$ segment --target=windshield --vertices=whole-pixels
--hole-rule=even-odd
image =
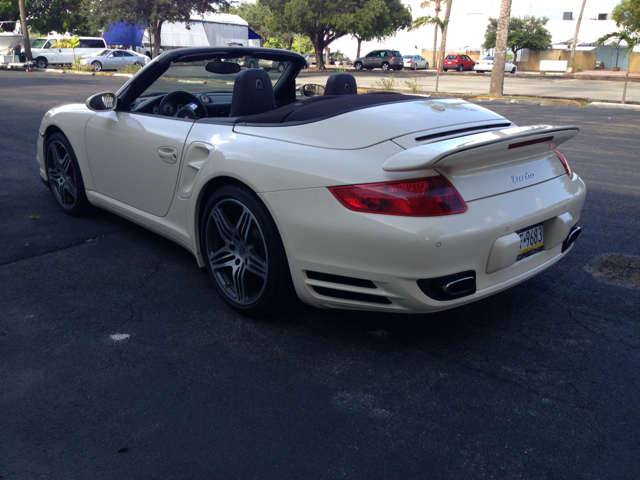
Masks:
[[[201,61],[173,63],[160,78],[147,88],[143,95],[148,95],[156,93],[163,93],[178,90],[186,90],[192,93],[232,92],[237,74],[221,74],[208,72],[204,66],[210,61],[221,61],[238,63],[243,71],[248,68],[260,68],[268,72],[272,85],[276,84],[284,72],[289,66],[289,61],[258,59],[247,57],[237,57],[239,58],[215,59]]]
[[[104,56],[110,52],[112,50],[109,50],[105,49],[93,55],[94,56]]]
[[[35,49],[42,48],[48,48],[44,46],[48,39],[44,38],[38,38],[31,42],[31,47]]]

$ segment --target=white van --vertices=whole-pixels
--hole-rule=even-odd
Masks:
[[[80,41],[79,45],[75,49],[69,48],[57,48],[51,46],[59,39],[54,37],[36,38],[31,44],[32,57],[37,68],[45,68],[50,64],[72,64],[74,60],[74,52],[77,59],[85,55],[94,54],[109,47],[106,42],[102,37],[79,37]]]

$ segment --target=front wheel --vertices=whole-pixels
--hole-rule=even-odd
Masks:
[[[357,70],[362,70],[363,66],[364,65],[360,62],[356,62],[354,65],[354,68]]]
[[[47,139],[45,154],[45,163],[47,171],[49,186],[60,208],[66,213],[73,216],[81,215],[88,209],[89,205],[85,191],[82,177],[76,157],[72,148],[66,137],[62,133],[56,132]]]
[[[41,68],[43,69],[47,68],[48,64],[48,62],[46,58],[42,57],[38,57],[37,59],[36,57],[35,63],[37,68]]]
[[[102,65],[99,61],[95,61],[90,64],[93,66],[93,70],[97,72],[101,71],[102,69]]]
[[[142,67],[142,63],[140,61],[136,61],[132,64],[135,66],[140,68]]]
[[[253,192],[239,186],[231,185],[220,188],[208,199],[200,224],[201,248],[207,270],[217,292],[234,310],[249,316],[261,316],[277,312],[291,296],[292,286],[288,263],[282,242],[275,223],[264,205]]]
[[[387,62],[383,62],[381,66],[381,69],[384,71],[388,71],[390,67],[389,63]]]

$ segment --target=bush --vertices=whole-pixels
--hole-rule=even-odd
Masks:
[[[119,73],[132,74],[133,74],[137,73],[142,67],[137,65],[128,65],[116,71]]]
[[[381,79],[378,83],[378,81],[374,83],[377,85],[382,86],[384,90],[392,90],[395,83],[394,78],[393,80],[393,75],[390,75],[389,79],[388,80],[384,79]]]

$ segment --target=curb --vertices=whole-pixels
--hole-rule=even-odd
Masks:
[[[633,110],[640,110],[640,105],[630,104],[611,103],[605,102],[592,102],[587,105],[587,107],[606,108],[613,108]]]

